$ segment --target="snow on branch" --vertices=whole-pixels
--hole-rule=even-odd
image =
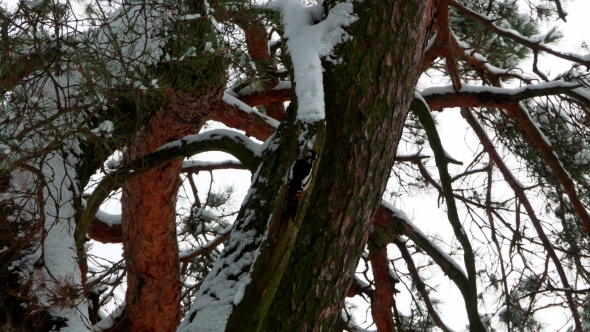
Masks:
[[[222,101],[229,105],[234,106],[238,109],[248,114],[253,114],[259,117],[270,126],[275,129],[278,127],[279,123],[278,121],[266,115],[259,112],[248,105],[236,97],[232,95],[230,91],[226,91],[222,97]]]
[[[120,166],[118,169],[108,174],[102,179],[88,199],[86,208],[76,230],[76,243],[82,244],[91,222],[95,217],[100,206],[116,185],[147,171],[174,160],[180,159],[208,151],[221,151],[229,153],[236,157],[245,166],[252,171],[256,169],[260,158],[261,144],[256,143],[241,133],[225,129],[216,129],[204,133],[187,136],[180,140],[168,143],[146,156]]]
[[[385,229],[398,229],[392,225],[397,224],[401,224],[402,228],[402,233],[419,246],[428,254],[455,283],[461,291],[468,291],[468,284],[467,275],[462,267],[452,258],[434,243],[416,226],[411,222],[404,212],[398,209],[388,202],[383,200],[375,221],[377,225]]]
[[[257,92],[245,95],[240,93],[236,96],[239,100],[250,106],[279,102],[286,102],[291,100],[292,95],[292,91],[290,86],[290,82],[286,81],[282,81],[278,85],[282,87],[283,83],[289,83],[289,87],[279,89],[275,88],[271,90],[261,92]]]
[[[249,170],[254,171],[258,165],[259,157],[261,150],[261,145],[253,141],[246,136],[236,131],[225,129],[217,129],[194,135],[189,135],[179,140],[168,143],[157,149],[152,155],[156,155],[159,153],[166,155],[166,151],[184,151],[186,158],[202,152],[215,150],[230,153],[241,161]]]
[[[511,39],[524,46],[528,47],[536,53],[542,51],[563,59],[578,63],[590,67],[590,55],[579,55],[571,53],[565,53],[559,52],[549,47],[542,43],[543,39],[541,38],[528,38],[521,35],[516,31],[511,29],[506,29],[499,27],[493,23],[494,19],[481,14],[480,14],[464,6],[453,0],[449,0],[449,4],[465,15],[482,23],[486,27],[500,36]]]
[[[455,92],[452,86],[433,87],[423,90],[420,94],[426,101],[431,109],[438,110],[445,108],[458,107],[492,107],[505,108],[507,103],[512,105],[520,100],[542,96],[570,93],[575,93],[579,91],[580,85],[575,83],[570,83],[558,81],[549,82],[529,85],[519,88],[501,88],[486,86],[473,86],[463,85],[459,91]]]
[[[337,64],[339,59],[334,59],[333,47],[350,39],[350,37],[342,28],[350,25],[358,19],[353,13],[353,3],[339,3],[331,9],[325,20],[316,24],[321,18],[323,14],[323,6],[319,5],[309,7],[297,0],[279,0],[268,3],[267,8],[281,11],[285,32],[283,37],[287,39],[287,51],[290,55],[293,65],[295,89],[298,102],[297,119],[304,123],[322,121],[325,117],[325,112],[322,67],[320,58],[324,57]]]
[[[123,241],[121,221],[121,214],[113,214],[107,213],[101,210],[98,210],[87,231],[88,236],[93,240],[103,243],[120,243]]]

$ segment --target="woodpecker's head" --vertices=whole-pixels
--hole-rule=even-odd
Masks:
[[[310,149],[306,153],[306,157],[304,158],[307,162],[312,163],[313,163],[313,161],[317,159],[315,151]]]

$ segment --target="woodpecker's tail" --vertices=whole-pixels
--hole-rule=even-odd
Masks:
[[[298,206],[298,200],[297,196],[292,198],[288,198],[285,203],[284,210],[285,217],[288,219],[294,219],[297,212]]]

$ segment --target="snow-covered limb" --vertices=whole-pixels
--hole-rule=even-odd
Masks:
[[[100,210],[98,210],[95,217],[91,222],[87,232],[88,236],[93,240],[105,243],[121,243],[123,240],[121,222],[121,214],[110,214]]]
[[[279,215],[273,212],[277,197],[276,191],[282,186],[281,178],[277,179],[272,183],[267,182],[266,173],[273,169],[273,158],[268,157],[268,154],[276,154],[280,139],[275,133],[267,142],[265,151],[267,164],[262,163],[254,174],[251,187],[243,202],[228,242],[219,258],[201,286],[195,302],[191,307],[191,311],[187,313],[178,330],[183,332],[196,331],[224,331],[231,313],[240,302],[246,293],[246,288],[253,279],[251,275],[260,253],[273,248],[260,249],[260,245],[267,242],[271,221]],[[288,239],[277,236],[268,247]],[[283,161],[285,173],[288,167],[287,163]],[[225,235],[213,241],[220,241]]]
[[[231,105],[224,102],[220,105],[221,107],[214,108],[207,119],[217,121],[236,129],[245,131],[247,135],[254,137],[259,140],[264,141],[268,139],[276,130],[276,127],[272,121],[268,121],[259,116],[260,112],[246,112],[236,106]],[[250,109],[250,106],[240,103]]]
[[[112,214],[105,212],[101,210],[98,210],[95,216],[99,220],[107,225],[112,227],[117,226],[121,224],[121,215],[119,214]]]
[[[287,49],[293,65],[295,90],[298,104],[297,119],[303,123],[321,121],[325,119],[325,111],[321,57],[338,63],[338,59],[333,59],[333,48],[337,45],[347,41],[350,37],[342,28],[351,24],[358,19],[352,12],[353,8],[352,3],[340,3],[330,10],[325,20],[315,24],[322,19],[323,11],[322,4],[309,7],[297,0],[278,0],[268,3],[267,8],[281,11],[285,32],[283,37],[287,39]]]
[[[83,213],[76,232],[76,242],[79,246],[83,245],[85,236],[92,220],[95,218],[100,206],[118,183],[122,183],[131,178],[171,161],[192,156],[199,153],[209,151],[221,151],[229,153],[239,159],[241,163],[251,170],[257,168],[260,158],[261,144],[256,143],[241,133],[225,129],[217,129],[203,133],[187,136],[183,139],[166,144],[152,153],[137,160],[119,166],[118,169],[106,175],[99,183],[87,201],[87,206]]]
[[[501,88],[485,86],[468,86],[464,85],[459,91],[454,91],[453,86],[433,87],[424,90],[419,94],[426,100],[431,110],[440,110],[444,108],[457,107],[491,107],[506,108],[521,100],[535,97],[560,94],[571,93],[580,88],[580,84],[557,81],[529,85],[519,88]]]
[[[195,154],[207,151],[222,151],[231,154],[240,160],[251,172],[257,168],[261,151],[261,144],[254,142],[246,136],[236,131],[224,129],[217,129],[198,134],[186,136],[179,140],[168,143],[159,148],[150,155],[153,158],[159,159],[161,154],[167,158],[171,158],[166,155],[174,156],[173,159],[178,159],[178,153],[183,152],[185,157],[189,157]],[[131,169],[136,162],[132,162],[126,167]],[[149,158],[147,155],[144,159]]]
[[[226,91],[223,96],[222,101],[229,105],[237,107],[240,110],[244,112],[249,114],[253,114],[259,117],[270,126],[276,130],[279,124],[278,121],[268,116],[257,111],[239,99],[232,95],[230,91]]]
[[[274,89],[257,93],[256,92],[248,95],[238,95],[237,98],[244,103],[250,106],[254,106],[262,104],[272,103],[277,102],[286,102],[291,100],[292,96],[292,90],[290,86],[290,82],[286,81],[282,81],[278,86],[283,87],[280,89]],[[289,83],[289,87],[285,87],[285,83]]]
[[[501,28],[493,23],[493,19],[478,13],[464,6],[453,0],[449,0],[449,4],[465,15],[482,23],[487,28],[499,35],[513,40],[518,43],[527,47],[536,52],[542,51],[554,55],[554,56],[590,67],[590,55],[581,55],[570,53],[564,53],[556,51],[542,43],[542,38],[528,38],[521,35],[514,30]]]

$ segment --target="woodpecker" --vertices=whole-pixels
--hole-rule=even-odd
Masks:
[[[313,163],[316,159],[316,152],[310,149],[306,153],[306,157],[296,160],[290,168],[287,177],[287,201],[285,205],[285,211],[289,217],[293,218],[297,212],[298,204],[298,200],[302,193],[306,190],[310,183]]]

